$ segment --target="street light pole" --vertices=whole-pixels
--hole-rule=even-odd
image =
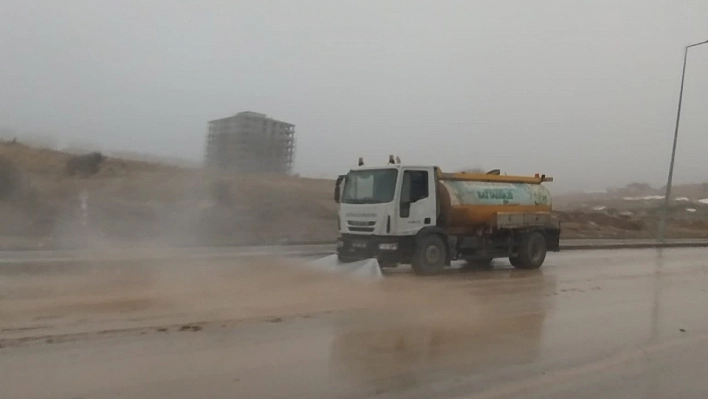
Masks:
[[[672,185],[674,165],[676,152],[679,127],[682,103],[682,99],[684,86],[687,61],[688,50],[693,47],[708,43],[708,40],[705,41],[686,46],[684,50],[684,56],[681,82],[674,136],[667,184],[666,189],[664,205],[659,227],[658,236],[659,240],[663,242],[665,238],[665,233],[667,216],[670,208],[670,200]]]

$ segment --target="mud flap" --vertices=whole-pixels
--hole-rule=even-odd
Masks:
[[[374,258],[359,261],[344,263],[340,262],[337,255],[332,255],[310,262],[309,266],[316,270],[327,272],[337,273],[342,275],[368,279],[382,279],[383,275],[378,260]]]

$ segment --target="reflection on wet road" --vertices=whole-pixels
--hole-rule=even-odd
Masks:
[[[441,303],[439,308],[429,309],[433,313],[421,312],[414,308],[395,309],[388,313],[377,312],[371,320],[360,314],[350,323],[342,322],[335,331],[332,347],[332,372],[343,378],[358,380],[359,385],[368,385],[377,392],[403,391],[441,379],[484,373],[496,367],[503,367],[510,364],[531,364],[539,357],[544,323],[548,307],[553,304],[547,300],[555,290],[556,277],[538,272],[521,272],[508,269],[475,273],[452,273],[432,279],[423,283],[447,286],[460,297],[458,303]],[[458,298],[447,296],[443,301],[454,301]]]
[[[540,271],[516,271],[501,262],[492,270],[452,273],[421,279],[401,272],[392,273],[378,289],[392,304],[261,323],[205,323],[201,331],[137,332],[104,336],[88,336],[52,344],[38,343],[10,345],[0,349],[0,397],[25,398],[235,398],[244,397],[291,398],[515,398],[708,398],[708,264],[704,249],[565,252],[550,257]]]

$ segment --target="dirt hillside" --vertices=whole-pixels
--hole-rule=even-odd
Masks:
[[[29,247],[64,247],[77,248],[119,244],[164,245],[228,245],[331,240],[336,229],[336,207],[331,198],[332,181],[279,176],[219,175],[193,169],[111,158],[105,160],[96,174],[88,177],[67,175],[66,163],[73,155],[57,151],[34,149],[18,143],[0,143],[0,169],[13,169],[13,173],[0,173],[0,180],[6,175],[14,188],[0,200],[0,248]],[[82,196],[86,197],[85,217],[82,207]]]
[[[66,164],[74,155],[58,151],[32,148],[20,143],[0,142],[0,249],[21,248],[93,248],[105,246],[160,245],[244,245],[333,241],[336,236],[336,204],[331,200],[333,181],[270,175],[215,174],[194,168],[171,166],[154,162],[129,160],[110,157],[104,160],[97,172],[89,176],[69,175]],[[655,236],[660,202],[653,191],[646,195],[646,187],[631,186],[627,189],[597,194],[578,194],[555,197],[557,216],[563,221],[563,238],[642,238]],[[690,192],[693,197],[673,202],[669,235],[673,237],[708,237],[708,204],[697,202],[707,185],[697,185],[687,189],[677,188],[676,193]]]

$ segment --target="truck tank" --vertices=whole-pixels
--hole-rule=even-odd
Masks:
[[[540,183],[553,180],[544,176],[530,177],[475,174],[460,173],[456,174],[446,174],[438,173],[437,184],[439,209],[438,210],[439,225],[457,234],[476,232],[481,227],[490,227],[494,225],[498,213],[550,213],[552,208],[551,196],[549,191]]]

